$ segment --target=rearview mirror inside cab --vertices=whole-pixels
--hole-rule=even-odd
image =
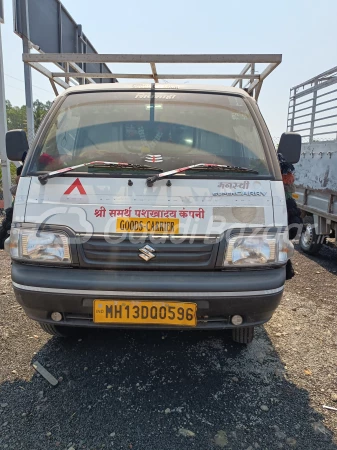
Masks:
[[[12,161],[22,161],[23,156],[26,151],[28,151],[29,146],[25,130],[13,130],[6,133],[6,151],[8,159]]]
[[[281,153],[287,162],[294,164],[298,162],[300,158],[301,152],[301,148],[302,138],[300,134],[290,132],[286,132],[281,135],[280,142],[278,148],[278,153]]]

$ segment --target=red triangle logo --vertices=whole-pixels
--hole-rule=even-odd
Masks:
[[[80,194],[83,195],[87,195],[85,190],[82,184],[79,179],[78,177],[72,184],[64,193],[64,195],[68,195],[70,194],[77,188]]]

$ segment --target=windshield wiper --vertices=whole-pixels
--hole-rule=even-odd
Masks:
[[[190,170],[206,170],[230,172],[249,173],[258,174],[258,171],[241,167],[213,164],[200,163],[200,164],[191,165],[191,166],[184,167],[169,171],[154,175],[147,178],[147,184],[150,188],[154,182],[160,179],[169,177],[176,174]]]
[[[128,169],[137,170],[151,170],[162,171],[162,169],[156,167],[144,165],[135,164],[119,162],[96,161],[92,161],[92,162],[80,164],[78,165],[60,169],[55,171],[50,172],[46,174],[38,176],[38,179],[43,186],[47,183],[48,179],[53,178],[68,172],[75,170],[79,168],[88,166],[97,167],[119,168],[119,167]]]

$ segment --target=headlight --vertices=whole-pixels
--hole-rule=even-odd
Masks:
[[[273,235],[235,236],[229,239],[224,261],[224,266],[234,265],[237,266],[253,266],[271,264],[285,264],[289,258],[293,255],[294,249],[293,245],[284,234],[275,234]]]
[[[59,232],[42,231],[32,228],[12,228],[10,235],[10,242],[9,246],[10,250],[10,254],[13,259],[28,260],[26,261],[44,262],[71,263],[71,258],[69,244],[69,238],[66,234]]]

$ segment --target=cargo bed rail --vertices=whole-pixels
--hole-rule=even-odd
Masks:
[[[289,131],[297,132],[301,134],[304,142],[312,143],[322,140],[337,140],[337,66],[316,76],[290,89],[290,97],[288,109],[288,118],[287,127]]]

